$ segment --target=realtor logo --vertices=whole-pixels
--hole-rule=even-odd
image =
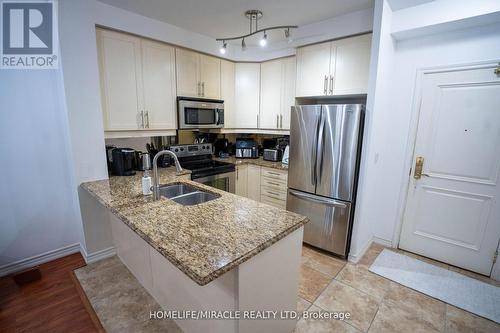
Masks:
[[[57,46],[56,42],[57,34],[55,11],[55,3],[51,1],[2,1],[1,5],[2,29],[2,46],[0,67],[3,69],[46,69],[57,68],[57,61],[58,57],[55,53]]]

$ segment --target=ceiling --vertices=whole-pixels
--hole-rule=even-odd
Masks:
[[[390,6],[393,11],[404,9],[411,7],[417,6],[422,4],[434,1],[435,0],[388,0]]]
[[[264,14],[259,23],[259,27],[279,25],[303,25],[324,20],[336,16],[373,7],[373,0],[244,0],[140,0],[98,0],[104,3],[183,28],[190,31],[195,32],[214,38],[235,36],[249,33],[249,22],[243,14],[247,9],[260,9]]]

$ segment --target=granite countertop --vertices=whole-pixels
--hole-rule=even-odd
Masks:
[[[245,164],[251,164],[255,165],[287,171],[288,169],[288,165],[284,164],[280,161],[276,162],[263,160],[262,156],[257,159],[241,159],[235,157],[235,156],[231,156],[227,158],[213,158],[218,161],[231,163],[236,165]]]
[[[309,222],[306,217],[191,181],[189,170],[177,177],[174,167],[159,170],[161,184],[180,182],[186,183],[220,195],[218,199],[192,206],[184,206],[162,197],[159,201],[153,201],[151,196],[142,196],[141,174],[125,177],[113,177],[109,179],[83,183],[81,187],[86,190],[101,203],[108,208],[119,218],[141,237],[199,285],[205,285],[254,256],[282,238]]]

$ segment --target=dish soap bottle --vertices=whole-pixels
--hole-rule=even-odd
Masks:
[[[152,194],[151,188],[152,186],[152,179],[150,175],[151,163],[150,157],[149,154],[142,154],[142,169],[144,170],[144,174],[142,178],[142,189],[143,195],[148,195]]]

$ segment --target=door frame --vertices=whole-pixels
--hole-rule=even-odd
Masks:
[[[477,62],[473,62],[462,64],[447,65],[439,66],[416,68],[416,74],[410,119],[409,130],[405,152],[405,160],[404,169],[409,171],[404,173],[401,185],[398,201],[398,208],[396,224],[393,231],[392,244],[393,248],[398,248],[400,240],[404,218],[408,197],[408,193],[413,165],[413,157],[415,152],[415,148],[418,130],[418,124],[420,116],[422,97],[422,88],[424,76],[427,74],[441,73],[477,69],[498,67],[500,63],[500,59]],[[500,260],[497,261],[492,268],[491,278],[500,281]]]

